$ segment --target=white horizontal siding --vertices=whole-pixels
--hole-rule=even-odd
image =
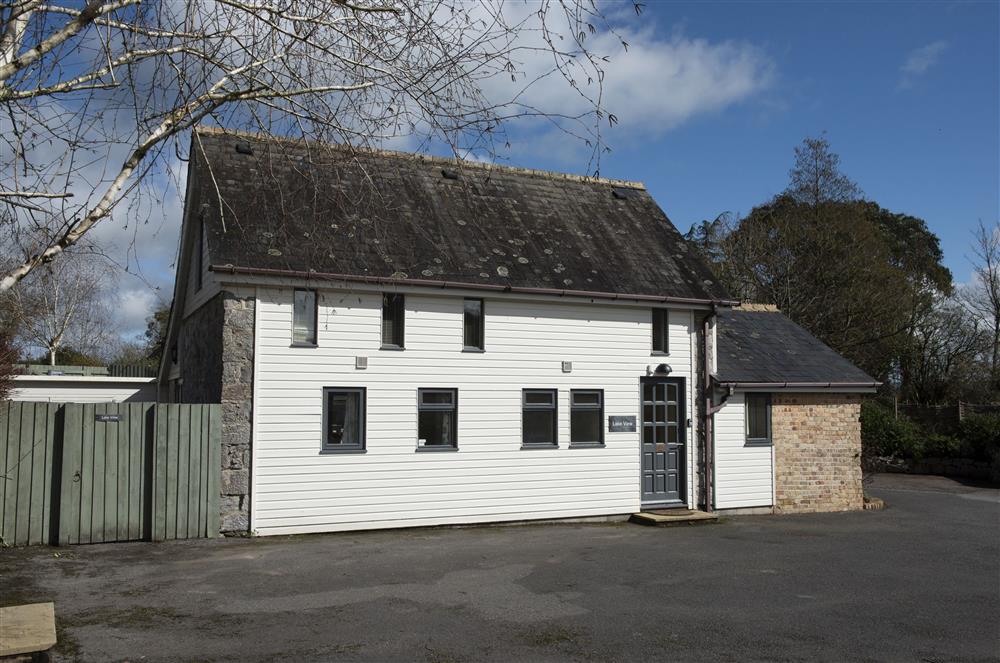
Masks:
[[[743,393],[735,393],[714,417],[715,451],[715,504],[718,509],[768,506],[772,506],[772,446],[747,446],[745,434],[745,410]]]
[[[687,377],[690,402],[693,315],[688,309],[671,311],[669,357],[650,357],[650,309],[596,304],[485,299],[485,353],[462,352],[462,297],[406,295],[405,351],[380,350],[381,295],[320,291],[317,348],[290,348],[292,312],[291,288],[260,288],[257,310],[253,465],[252,528],[261,535],[631,513],[640,509],[639,433],[605,433],[606,449],[569,449],[569,389],[596,388],[605,390],[605,427],[607,415],[639,415],[639,379],[650,365],[669,362],[675,376]],[[363,454],[321,454],[322,388],[326,386],[367,387],[367,452]],[[424,387],[458,388],[458,452],[416,452],[417,389]],[[521,450],[521,389],[558,388],[559,448]],[[368,369],[355,370],[355,356],[368,357]],[[693,454],[694,431],[689,431],[689,477]],[[572,373],[562,373],[562,361],[573,361]]]

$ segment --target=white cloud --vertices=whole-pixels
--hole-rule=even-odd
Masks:
[[[939,40],[910,51],[900,69],[901,76],[897,85],[898,89],[906,89],[912,87],[916,79],[925,74],[932,66],[936,64],[948,47],[948,42]]]

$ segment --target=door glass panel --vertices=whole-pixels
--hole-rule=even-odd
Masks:
[[[654,443],[654,427],[651,425],[645,425],[643,428],[643,443],[650,444]]]
[[[656,420],[659,422],[664,422],[666,415],[666,405],[656,405]]]
[[[672,404],[667,406],[667,420],[671,422],[678,422],[678,405]]]
[[[652,401],[654,397],[654,384],[648,382],[643,385],[643,401]]]
[[[678,443],[678,430],[677,426],[672,425],[667,427],[667,442],[673,444]]]
[[[665,401],[665,386],[663,383],[655,384],[655,390],[656,396],[655,400],[660,401]]]
[[[651,422],[653,418],[653,406],[648,404],[643,406],[643,413],[644,421]]]

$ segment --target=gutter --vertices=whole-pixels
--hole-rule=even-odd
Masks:
[[[341,281],[380,285],[396,285],[442,289],[481,290],[516,294],[543,295],[629,301],[643,301],[663,303],[722,306],[737,306],[740,302],[733,300],[690,298],[639,294],[624,294],[579,290],[525,287],[419,279],[366,276],[282,269],[238,267],[231,265],[210,265],[208,270],[222,274],[298,278],[329,281]]]
[[[853,388],[876,389],[883,383],[877,381],[867,382],[750,382],[728,381],[717,381],[718,385],[725,388],[742,389],[782,389],[786,388],[845,389]]]

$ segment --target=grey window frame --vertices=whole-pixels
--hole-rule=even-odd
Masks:
[[[749,392],[744,395],[744,424],[745,446],[772,446],[773,442],[771,409],[772,411],[772,399],[770,393]],[[754,438],[750,436],[749,425],[750,427],[750,418],[749,414],[750,406],[750,399],[755,399],[759,398],[763,399],[764,403],[766,427],[766,437],[762,438]]]
[[[655,307],[651,309],[651,356],[665,356],[669,355],[669,309]],[[662,315],[662,320],[660,324],[662,325],[661,333],[658,339],[657,330],[657,316]],[[662,345],[662,349],[656,347],[659,340]]]
[[[318,347],[318,308],[319,300],[318,293],[315,289],[301,288],[293,288],[291,334],[291,347]],[[313,298],[312,317],[312,341],[295,340],[295,298],[297,292],[302,292],[311,293]]]
[[[459,394],[457,388],[449,388],[433,387],[429,388],[417,388],[417,443],[416,452],[440,452],[457,451],[459,442],[458,435],[458,418]],[[419,436],[420,420],[420,413],[425,412],[453,412],[455,434],[453,445],[421,445]],[[448,405],[442,404],[424,404],[423,399],[424,395],[430,393],[449,393],[453,395],[452,403]]]
[[[570,448],[601,448],[605,447],[604,405],[604,389],[581,389],[571,389],[569,406],[570,410]],[[599,439],[596,441],[575,441],[573,438],[573,415],[574,411],[594,411],[598,411],[598,423]],[[589,404],[584,404],[576,405],[574,397],[579,394],[585,394],[596,393],[599,397],[599,401],[597,405]]]
[[[382,292],[382,301],[380,323],[380,349],[385,350],[405,350],[405,293],[400,293]],[[391,310],[393,305],[389,300],[396,301],[398,297],[398,339],[394,338],[387,343],[385,337],[385,318],[387,311]]]
[[[463,347],[463,352],[485,352],[485,304],[483,298],[463,298],[463,329],[462,333]],[[471,301],[478,302],[479,306],[480,323],[478,345],[472,346],[466,344],[466,316],[465,307],[466,303]]]
[[[521,449],[547,449],[558,448],[559,444],[558,435],[559,430],[558,413],[558,390],[547,388],[522,388],[521,436],[522,440]],[[542,443],[525,443],[524,418],[525,411],[551,411],[553,419],[552,442]],[[530,393],[542,393],[551,394],[552,398],[552,405],[529,404],[526,397]]]
[[[321,443],[321,453],[325,454],[338,453],[366,453],[367,415],[367,387],[323,387]],[[329,404],[329,394],[338,392],[356,393],[360,394],[360,441],[356,444],[332,444],[328,442]]]

